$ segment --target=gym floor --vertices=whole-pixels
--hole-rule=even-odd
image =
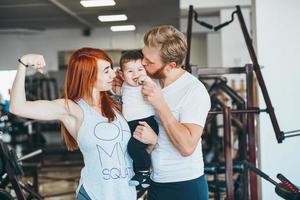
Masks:
[[[45,200],[74,200],[75,198],[75,191],[76,191],[79,179],[81,167],[61,167],[57,168],[47,168],[40,170],[38,175],[39,187],[39,193],[43,196]],[[23,182],[31,182],[34,180],[30,177],[25,177]],[[221,195],[220,200],[224,198],[225,200],[225,195]],[[139,200],[144,200],[143,196],[138,199]],[[215,199],[213,198],[208,198],[211,199]],[[207,177],[208,179],[209,181],[209,177]],[[210,195],[210,197],[214,197],[212,196]]]
[[[45,200],[74,200],[75,198],[75,191],[76,191],[79,179],[81,167],[61,167],[57,168],[45,168],[39,171],[38,177],[39,185],[39,193],[43,196]],[[28,178],[24,177],[24,182],[32,182],[33,180],[32,178]],[[144,199],[142,197],[138,199],[140,200]]]
[[[46,200],[74,200],[75,198],[75,191],[77,187],[80,174],[80,168],[78,167],[74,168],[76,167],[69,168],[71,167],[66,167],[64,168],[61,167],[57,168],[49,168],[43,169],[39,171],[38,177],[39,187],[38,185],[39,192],[44,198]],[[26,182],[27,181],[33,182],[32,178],[25,178]]]

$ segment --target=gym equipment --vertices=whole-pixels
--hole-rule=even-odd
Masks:
[[[298,130],[288,131],[284,132],[280,130],[275,112],[273,107],[261,72],[261,67],[258,62],[257,57],[252,44],[252,40],[247,29],[241,10],[240,6],[236,6],[236,10],[232,12],[230,20],[216,26],[213,26],[205,22],[199,23],[196,10],[195,12],[192,5],[189,8],[189,17],[188,21],[187,34],[188,50],[187,57],[185,63],[185,69],[191,73],[190,56],[191,37],[192,31],[192,19],[195,14],[195,21],[201,25],[209,29],[214,29],[212,30],[217,31],[228,25],[234,21],[234,16],[237,15],[241,28],[245,41],[249,54],[253,64],[253,69],[256,74],[259,85],[262,91],[263,96],[267,106],[266,111],[269,114],[278,143],[282,143],[285,138],[292,137],[300,135],[300,129]],[[292,133],[299,133],[299,134],[287,135]]]
[[[187,56],[185,62],[185,69],[191,73],[190,57],[192,26],[193,15],[197,18],[196,22],[205,27],[217,31],[234,21],[234,16],[237,15],[249,54],[253,64],[249,64],[244,67],[226,68],[215,68],[199,69],[198,73],[202,75],[210,75],[239,74],[244,73],[246,75],[247,94],[245,108],[239,109],[237,110],[224,107],[222,111],[218,110],[208,112],[211,114],[223,114],[224,119],[224,141],[226,164],[226,190],[227,199],[233,199],[232,164],[231,145],[232,145],[230,140],[231,114],[241,114],[245,115],[243,122],[246,122],[246,126],[247,136],[243,138],[244,148],[245,149],[243,154],[244,158],[248,160],[255,165],[256,161],[256,141],[255,118],[255,114],[262,112],[268,112],[275,134],[278,143],[282,143],[285,138],[299,136],[300,129],[286,132],[280,130],[276,116],[260,69],[261,68],[259,64],[253,47],[252,42],[243,17],[240,6],[236,6],[236,10],[232,12],[230,20],[216,26],[209,25],[209,27],[199,22],[192,5],[189,8],[189,14],[187,32],[187,37],[188,47]],[[244,173],[245,184],[244,188],[245,192],[245,198],[248,198],[251,193],[251,199],[256,200],[258,199],[257,186],[257,176],[252,172],[250,172],[250,194],[248,190],[248,173],[246,169]],[[254,99],[254,72],[256,75],[257,81],[261,89],[266,105],[266,109],[255,108]],[[229,133],[229,137],[225,135]]]
[[[14,198],[6,191],[2,189],[0,189],[0,199],[3,200],[14,200]]]
[[[57,82],[55,78],[49,77],[48,77],[44,75],[34,74],[36,75],[28,76],[26,77],[25,82],[26,96],[28,100],[51,100],[59,98],[59,92]]]
[[[18,200],[31,200],[33,199],[38,200],[42,200],[43,198],[31,188],[31,186],[27,184],[24,184],[20,179],[23,175],[23,170],[21,165],[21,161],[32,157],[37,155],[41,153],[43,151],[39,150],[35,151],[19,159],[17,157],[14,150],[13,149],[9,149],[7,145],[0,140],[0,162],[2,167],[0,176],[1,177],[0,184],[0,188],[2,188],[2,190],[0,190],[0,197],[3,196],[3,198],[0,198],[1,200],[4,199],[6,200],[13,199],[10,194],[3,190],[9,185],[7,184],[11,184],[14,191]],[[26,197],[24,192],[26,192],[27,196]]]
[[[208,122],[204,131],[211,133],[216,132],[216,129],[222,128],[223,132],[223,142],[221,139],[221,144],[223,144],[226,170],[225,174],[226,180],[226,195],[227,199],[234,199],[235,193],[234,185],[236,185],[237,179],[233,180],[233,158],[239,160],[247,159],[256,161],[256,154],[255,150],[256,146],[255,141],[255,116],[253,115],[265,111],[254,106],[254,98],[255,94],[253,89],[254,85],[253,66],[249,64],[244,67],[224,68],[201,68],[198,70],[199,74],[199,79],[214,79],[215,81],[208,90],[212,96],[211,95],[212,109],[209,113]],[[245,99],[241,98],[238,94],[227,85],[223,77],[218,77],[230,74],[244,74],[246,81],[246,92],[247,94]],[[243,182],[243,184],[239,184],[239,187],[243,187],[242,192],[239,192],[244,196],[240,199],[247,199],[249,196],[248,188],[249,184],[248,177],[248,170],[245,170],[240,173],[241,178],[239,180]],[[211,127],[210,121],[214,123],[214,120],[209,121],[212,115],[221,115],[223,116],[223,122],[221,127],[213,126],[215,130],[207,130],[207,129]],[[239,153],[238,157],[234,158],[232,152],[233,143],[232,142],[232,133],[236,133],[239,139]],[[224,104],[224,102],[220,99],[218,95],[220,92],[225,93],[231,101],[231,105]],[[257,187],[255,186],[256,176],[250,176],[251,187],[257,191]],[[251,198],[256,199],[252,197],[256,192],[251,190]],[[209,134],[204,135],[206,138]]]
[[[298,187],[285,177],[281,174],[277,174],[277,177],[280,181],[280,183],[278,183],[252,164],[248,162],[245,159],[244,163],[245,167],[247,167],[261,177],[271,183],[275,186],[275,190],[276,194],[284,199],[289,200],[300,200],[300,188]]]

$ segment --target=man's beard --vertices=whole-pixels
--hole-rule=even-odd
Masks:
[[[166,77],[163,71],[164,71],[165,65],[163,66],[162,67],[152,74],[148,74],[151,78],[156,79],[162,79]]]

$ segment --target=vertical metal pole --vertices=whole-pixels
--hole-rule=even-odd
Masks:
[[[260,70],[260,66],[257,59],[253,46],[252,41],[248,32],[243,16],[241,11],[240,6],[236,6],[237,10],[237,14],[242,31],[247,47],[249,53],[251,58],[256,75],[259,84],[265,101],[266,103],[267,109],[270,116],[271,120],[275,133],[278,143],[281,143],[284,139],[284,133],[280,131],[280,130],[276,116],[266,87],[262,74]]]
[[[232,200],[234,199],[233,188],[233,171],[232,152],[231,132],[231,111],[230,107],[225,106],[223,107],[224,111],[223,119],[224,129],[224,145],[225,161],[226,173],[225,171],[226,181],[226,190],[227,200]]]
[[[40,166],[37,167],[37,168],[32,171],[34,171],[33,174],[33,187],[35,192],[38,193],[39,191],[39,178],[38,177]]]
[[[25,200],[25,197],[23,193],[22,192],[21,186],[19,185],[18,180],[18,179],[9,165],[10,165],[8,160],[6,160],[7,164],[6,162],[6,169],[9,179],[16,194],[18,200]]]
[[[185,61],[185,70],[191,73],[190,58],[191,45],[192,29],[193,15],[194,9],[193,11],[193,7],[191,4],[189,7],[188,21],[187,28],[187,32],[186,36],[187,40],[187,47],[188,45],[187,53]]]
[[[247,113],[247,127],[248,137],[249,147],[248,145],[249,151],[249,160],[255,167],[256,165],[256,145],[255,114],[253,113]],[[254,105],[254,88],[253,84],[254,79],[253,74],[253,65],[246,65],[246,75],[247,89],[246,87],[247,95],[247,109],[251,109]],[[250,172],[250,190],[251,200],[257,200],[258,198],[257,183],[257,177],[255,173],[251,171]]]
[[[241,160],[248,160],[248,143],[247,136],[248,138],[247,129],[247,114],[245,113],[241,115],[241,121],[242,121],[244,126],[242,131],[240,132],[241,136],[240,137],[239,144],[240,156]],[[243,191],[243,200],[249,200],[249,182],[248,169],[246,168],[245,167],[241,175],[242,176],[242,180],[243,186],[242,185]],[[245,109],[245,106],[243,106],[242,109]]]

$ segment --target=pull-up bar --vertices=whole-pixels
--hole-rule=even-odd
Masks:
[[[258,83],[261,89],[266,105],[266,111],[269,115],[275,134],[278,143],[282,143],[283,140],[290,137],[299,136],[300,134],[294,134],[290,135],[290,133],[300,133],[300,130],[296,130],[292,131],[284,132],[280,130],[278,123],[270,97],[268,93],[266,85],[262,75],[255,51],[253,47],[252,40],[248,32],[241,10],[240,6],[236,6],[236,10],[232,12],[230,20],[216,26],[214,26],[198,19],[198,15],[196,11],[193,10],[193,6],[190,6],[189,11],[189,18],[187,32],[187,36],[188,50],[185,62],[185,69],[191,73],[190,56],[191,37],[192,31],[192,19],[194,14],[194,20],[203,27],[217,31],[223,28],[229,24],[234,21],[234,16],[237,15],[246,45],[251,59],[253,64],[253,68],[257,78]]]

